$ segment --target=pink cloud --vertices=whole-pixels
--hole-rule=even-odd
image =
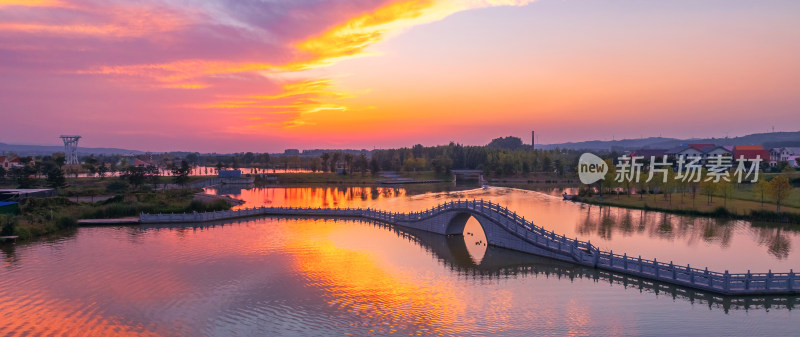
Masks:
[[[200,151],[208,138],[234,140],[238,137],[285,142],[294,137],[291,128],[314,123],[310,116],[322,111],[344,111],[348,108],[336,101],[348,95],[338,91],[325,78],[284,74],[322,66],[341,58],[359,54],[386,34],[414,25],[437,20],[460,10],[494,5],[494,1],[366,0],[341,1],[295,0],[282,2],[253,0],[219,0],[188,4],[182,1],[160,0],[127,1],[119,0],[52,0],[24,1],[8,0],[0,3],[0,102],[4,112],[25,129],[8,131],[0,141],[48,142],[61,133],[83,133],[87,145],[140,147],[134,135],[161,140],[148,145],[154,150],[176,150],[185,145]]]

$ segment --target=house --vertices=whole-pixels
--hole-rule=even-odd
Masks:
[[[6,170],[9,170],[10,168],[17,167],[21,167],[22,165],[19,157],[10,158],[5,156],[0,156],[0,166]]]
[[[800,158],[800,147],[784,147],[782,148],[774,148],[770,150],[770,166],[776,166],[780,162],[788,162],[790,166],[794,167],[798,167],[797,159]]]
[[[152,160],[144,160],[134,157],[133,160],[133,166],[142,167],[155,166],[157,166],[153,164]]]
[[[713,146],[705,147],[700,151],[704,151],[703,152],[704,159],[706,159],[719,156],[724,156],[731,157],[732,155],[732,151],[722,146],[717,146],[711,145]]]
[[[732,151],[725,147],[712,144],[690,144],[668,150],[663,154],[666,154],[671,162],[675,162],[681,158],[687,161],[691,158],[700,158],[700,164],[706,163],[709,158],[720,156],[732,156]]]
[[[770,151],[764,150],[762,145],[735,145],[733,151],[733,159],[737,160],[741,158],[752,160],[758,158],[760,158],[764,163],[768,163],[770,159]]]
[[[696,147],[690,146],[686,146],[681,150],[677,152],[674,156],[676,160],[682,158],[687,159],[685,158],[701,157],[702,159],[703,153],[701,150]]]

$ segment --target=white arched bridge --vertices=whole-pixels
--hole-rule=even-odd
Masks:
[[[460,200],[446,202],[424,211],[404,213],[383,211],[369,208],[363,209],[339,209],[267,207],[200,213],[168,214],[141,214],[140,223],[187,223],[213,221],[264,215],[282,215],[365,219],[446,235],[461,235],[470,216],[478,221],[484,230],[488,244],[596,268],[618,272],[701,290],[730,295],[755,294],[800,294],[797,274],[792,271],[785,273],[741,273],[717,272],[657,261],[599,250],[589,242],[563,236],[535,225],[530,221],[495,203],[482,200]]]

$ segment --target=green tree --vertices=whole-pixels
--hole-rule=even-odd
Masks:
[[[98,166],[97,170],[97,174],[102,180],[110,169],[104,164],[102,164]]]
[[[62,169],[54,165],[48,169],[47,174],[47,182],[48,186],[55,188],[61,188],[66,185],[66,181],[64,173]]]
[[[320,157],[320,158],[322,161],[322,171],[324,172],[328,171],[329,163],[329,161],[331,157],[329,153],[328,152],[324,152]]]
[[[330,171],[338,174],[337,169],[337,165],[340,159],[342,154],[339,152],[334,152],[330,160]]]
[[[58,153],[53,155],[53,159],[56,164],[59,168],[61,168],[65,165],[66,161],[65,156],[63,153]]]
[[[9,170],[9,174],[17,183],[19,188],[31,188],[35,186],[36,181],[34,177],[35,171],[30,167],[26,165],[22,167],[14,167]]]
[[[0,236],[13,236],[15,233],[16,221],[15,217],[3,214],[0,214]]]
[[[522,148],[523,144],[521,139],[517,137],[510,136],[506,137],[502,137],[493,139],[488,145],[488,147],[492,148],[512,150],[516,150]]]
[[[145,169],[145,179],[150,182],[153,186],[153,189],[156,189],[160,179],[159,178],[159,168],[154,165],[148,165]]]
[[[762,208],[764,205],[766,196],[769,194],[770,188],[769,182],[768,182],[764,179],[760,179],[754,184],[753,185],[753,192],[756,196],[760,198]]]
[[[94,156],[95,155],[92,155],[84,159],[84,168],[88,170],[90,172],[91,176],[93,176],[97,173],[97,169],[98,161]]]
[[[709,205],[713,203],[713,196],[718,190],[718,184],[713,182],[714,181],[704,181],[700,183],[700,187],[703,194],[707,195],[707,204]]]
[[[367,169],[368,171],[369,162],[367,157],[365,153],[361,153],[358,159],[358,166],[362,176],[366,175]]]
[[[142,185],[145,181],[147,176],[145,168],[140,166],[128,166],[125,170],[121,177],[121,178],[126,180],[132,185],[137,188]]]
[[[608,169],[603,180],[601,180],[601,185],[600,192],[601,196],[604,188],[608,193],[613,193],[615,189],[619,184],[616,180],[616,167],[613,163],[613,159],[609,158],[604,160],[605,164]],[[618,197],[620,193],[616,193]]]
[[[792,188],[787,177],[783,175],[779,175],[771,180],[769,183],[769,193],[776,203],[776,212],[780,212],[780,207],[782,202],[788,197],[791,192]]]
[[[724,202],[723,207],[727,208],[727,201],[732,195],[734,191],[734,184],[729,181],[722,179],[716,184],[718,185],[717,189],[722,195],[724,199]]]
[[[177,165],[172,168],[173,179],[176,184],[184,186],[188,182],[189,178],[189,174],[191,173],[191,168],[187,160],[181,160],[180,165]]]
[[[352,168],[354,160],[354,156],[349,153],[345,153],[344,156],[345,168],[345,172],[348,174],[352,173]]]
[[[378,173],[380,170],[380,165],[378,161],[374,156],[370,161],[370,168],[371,172],[373,175]]]

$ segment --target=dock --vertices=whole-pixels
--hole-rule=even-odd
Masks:
[[[86,226],[116,225],[120,225],[139,224],[139,217],[125,217],[127,218],[103,219],[81,219],[77,221],[79,225]]]
[[[9,242],[16,243],[18,236],[0,236],[0,242]]]

